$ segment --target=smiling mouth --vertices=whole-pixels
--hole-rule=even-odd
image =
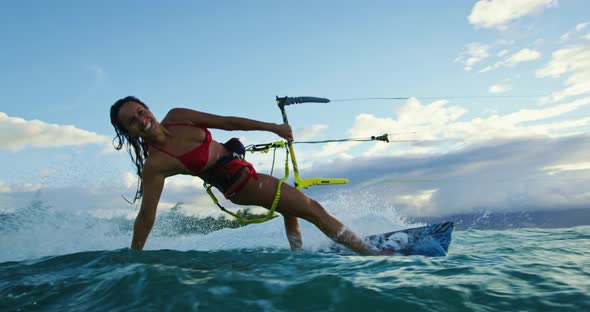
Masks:
[[[144,132],[149,132],[151,130],[153,123],[150,121],[146,127],[144,128]]]

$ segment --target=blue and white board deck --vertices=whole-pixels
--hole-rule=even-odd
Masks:
[[[365,238],[367,242],[381,250],[392,252],[392,255],[400,255],[404,256],[413,255],[431,256],[434,257],[446,255],[451,241],[452,232],[454,228],[454,222],[444,222],[420,227],[401,230],[385,233],[372,235]],[[338,244],[333,244],[327,251],[331,253],[346,254],[354,254],[352,251]]]

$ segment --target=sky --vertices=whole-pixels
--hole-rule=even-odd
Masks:
[[[39,200],[56,210],[77,211],[104,218],[136,215],[137,207],[128,205],[120,196],[133,197],[136,181],[132,164],[126,152],[112,149],[113,132],[107,111],[117,99],[130,95],[138,96],[161,119],[171,107],[185,107],[214,114],[237,116],[278,123],[282,121],[274,96],[317,96],[331,99],[329,104],[308,103],[286,107],[297,141],[371,137],[387,133],[392,142],[354,142],[295,145],[302,176],[347,177],[352,183],[343,186],[319,187],[305,192],[323,199],[334,197],[369,198],[367,205],[391,207],[404,216],[438,216],[485,211],[560,210],[590,207],[590,28],[590,3],[580,0],[368,1],[104,1],[94,2],[66,1],[1,1],[0,10],[0,213],[13,213]],[[180,201],[186,214],[203,215],[219,213],[203,190],[201,180],[185,176],[168,178],[159,208],[164,211]],[[273,133],[212,131],[218,142],[239,136],[247,145],[280,140]],[[272,154],[250,154],[246,156],[260,172],[270,172]],[[284,154],[278,151],[275,176],[282,177]]]

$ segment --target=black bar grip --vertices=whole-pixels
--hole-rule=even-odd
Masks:
[[[312,97],[305,96],[299,97],[285,97],[279,98],[277,95],[276,99],[278,104],[281,109],[286,105],[298,104],[303,103],[309,103],[313,102],[318,103],[328,103],[331,101],[330,100],[326,98]]]

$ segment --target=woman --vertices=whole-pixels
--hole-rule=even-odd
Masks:
[[[169,111],[162,121],[158,122],[146,105],[136,98],[129,96],[117,101],[110,109],[111,122],[115,129],[118,142],[116,149],[121,149],[125,142],[132,147],[129,152],[136,166],[140,182],[135,199],[142,199],[140,210],[135,221],[131,248],[142,250],[155,221],[156,213],[165,178],[180,174],[197,176],[217,187],[232,202],[239,205],[256,205],[269,209],[275,196],[278,180],[271,176],[257,173],[249,162],[236,158],[232,158],[231,153],[225,146],[211,139],[211,135],[207,128],[230,130],[255,130],[270,131],[289,141],[293,141],[292,130],[288,124],[274,124],[244,118],[219,116],[182,108],[175,108]],[[283,183],[281,187],[281,196],[276,210],[282,214],[289,244],[292,250],[299,250],[303,246],[297,218],[302,218],[314,224],[330,238],[360,254],[378,254],[377,250],[367,244],[331,215],[317,202],[291,186]]]

